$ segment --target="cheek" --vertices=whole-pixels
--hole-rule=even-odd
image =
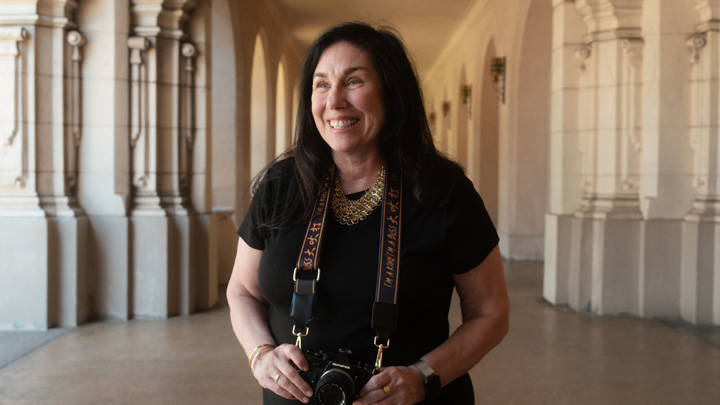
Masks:
[[[311,107],[312,113],[317,122],[318,119],[322,121],[322,116],[324,109],[324,101],[321,96],[313,95],[311,99]]]

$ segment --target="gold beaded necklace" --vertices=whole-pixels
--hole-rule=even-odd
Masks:
[[[331,207],[333,210],[336,218],[340,224],[351,226],[366,218],[379,206],[382,201],[385,178],[385,168],[383,165],[375,181],[371,187],[365,191],[361,198],[357,200],[349,200],[343,191],[339,176],[335,176],[335,183],[331,203]]]

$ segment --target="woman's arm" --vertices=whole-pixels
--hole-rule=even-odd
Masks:
[[[260,291],[258,279],[258,270],[263,251],[250,248],[241,237],[238,243],[236,258],[227,289],[227,298],[230,309],[231,322],[235,335],[249,357],[257,346],[264,344],[276,345],[268,324],[268,304],[264,299]],[[308,397],[312,395],[311,388],[296,371],[295,366],[307,370],[307,362],[299,349],[292,345],[282,345],[259,356],[254,363],[253,374],[261,385],[288,399],[296,399],[306,402]]]
[[[462,316],[462,324],[445,342],[422,358],[426,362],[432,366],[444,386],[469,371],[492,349],[500,343],[509,330],[509,300],[505,283],[502,261],[499,249],[497,245],[484,261],[474,269],[466,273],[453,275],[460,301]]]
[[[453,276],[461,303],[462,324],[448,339],[435,349],[423,356],[422,360],[429,364],[440,378],[442,385],[446,385],[466,373],[480,361],[490,350],[499,344],[507,333],[509,328],[509,301],[505,283],[501,255],[497,246],[485,260],[471,271]],[[369,381],[362,391],[363,396],[355,404],[406,404],[419,402],[425,398],[423,385],[424,379],[418,370],[413,367],[389,367]],[[388,384],[390,393],[388,397],[382,388]]]

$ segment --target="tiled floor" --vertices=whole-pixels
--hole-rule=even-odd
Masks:
[[[511,330],[503,343],[471,371],[479,404],[720,404],[720,348],[712,344],[719,334],[717,328],[706,329],[680,328],[657,321],[618,317],[602,317],[575,313],[547,305],[541,300],[542,269],[538,263],[506,263],[506,270],[511,297]],[[84,326],[61,334],[0,369],[0,404],[258,404],[260,392],[249,372],[246,359],[230,328],[227,309],[222,307],[205,313],[162,321],[101,322]],[[457,325],[459,316],[454,305],[452,320]],[[0,349],[7,345],[3,339],[8,331],[0,334]]]

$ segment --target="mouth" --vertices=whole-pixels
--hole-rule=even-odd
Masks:
[[[330,125],[333,129],[342,129],[350,127],[356,124],[359,120],[357,119],[346,119],[342,120],[331,120],[329,121]]]

